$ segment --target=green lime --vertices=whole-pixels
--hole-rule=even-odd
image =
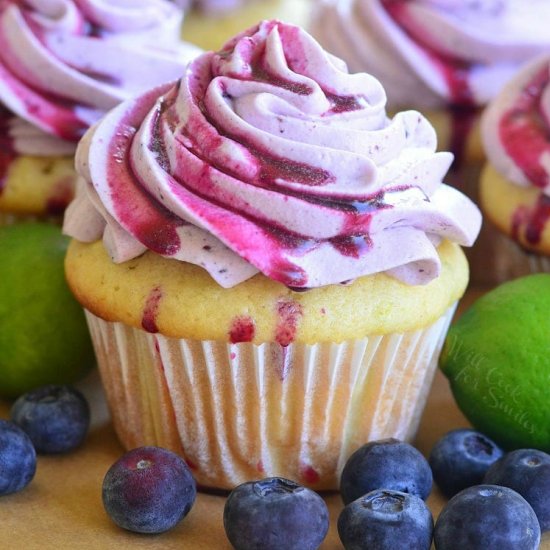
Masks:
[[[478,299],[449,330],[440,360],[440,367],[449,380],[456,402],[473,426],[493,439],[507,449],[520,448],[537,448],[550,453],[550,274],[538,274],[521,278],[504,284]]]
[[[59,228],[45,223],[23,223],[0,227],[0,396],[15,397],[34,387],[50,383],[72,383],[83,377],[94,364],[94,355],[82,308],[71,294],[65,281],[63,264],[68,241],[61,233]]]

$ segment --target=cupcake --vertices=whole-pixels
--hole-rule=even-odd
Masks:
[[[84,136],[77,153],[77,167],[85,183],[66,213],[64,231],[73,238],[65,261],[68,283],[86,312],[116,433],[126,447],[155,443],[183,454],[200,485],[228,489],[246,480],[278,474],[320,489],[336,489],[341,468],[352,451],[368,440],[389,437],[413,439],[435,368],[435,362],[456,303],[466,287],[469,268],[459,245],[472,245],[482,218],[476,206],[459,191],[442,183],[453,155],[436,151],[436,134],[427,120],[415,110],[386,117],[384,89],[372,75],[351,73],[300,27],[267,20],[229,41],[219,53],[205,53],[189,64],[177,85],[167,84],[117,107]]]
[[[455,153],[455,165],[475,163],[484,159],[479,132],[479,111],[489,101],[525,62],[550,49],[550,35],[546,26],[550,16],[550,4],[545,0],[488,0],[474,1],[452,0],[322,0],[313,22],[313,33],[327,50],[346,60],[351,71],[367,71],[380,79],[386,89],[390,108],[422,108],[436,128],[442,149]],[[474,179],[466,191],[474,197],[478,182]]]
[[[119,0],[107,4],[100,0],[36,0],[29,2],[6,0],[0,6],[0,153],[0,223],[30,216],[59,216],[74,194],[74,152],[77,142],[92,123],[117,104],[153,86],[178,77],[187,61],[200,51],[193,46],[182,44],[179,40],[182,12],[167,0],[142,0],[130,3]]]
[[[183,38],[207,50],[219,50],[226,41],[244,28],[250,27],[263,19],[279,19],[295,24],[303,25],[308,21],[310,12],[315,4],[315,0],[176,0],[184,9],[193,8],[186,15],[183,27]]]
[[[436,129],[440,148],[454,152],[455,160],[447,181],[478,203],[479,176],[485,161],[479,125],[481,111],[523,64],[550,49],[550,35],[546,26],[550,16],[550,3],[545,0],[537,0],[527,3],[521,0],[494,0],[472,1],[442,0],[323,0],[313,23],[313,33],[327,49],[345,60],[352,71],[367,71],[380,79],[387,91],[390,108],[421,108]],[[476,245],[466,253],[470,263],[472,284],[481,287],[492,284],[488,260],[495,236],[494,229],[485,224]]]
[[[492,269],[488,270],[487,276],[495,284],[533,272],[550,272],[550,163],[550,146],[548,138],[550,134],[550,54],[546,54],[527,65],[511,80],[487,108],[482,120],[482,134],[488,158],[480,183],[480,204],[487,217],[499,230],[488,252]]]
[[[192,7],[202,12],[210,14],[214,16],[224,14],[242,6],[247,0],[174,0],[181,8],[188,10]]]

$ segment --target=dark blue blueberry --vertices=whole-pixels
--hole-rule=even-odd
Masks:
[[[20,396],[14,403],[10,412],[11,420],[23,429],[29,436],[37,452],[47,454],[64,453],[72,450],[82,443],[88,431],[90,420],[90,413],[87,401],[79,391],[69,386],[63,385],[45,385]]]
[[[36,453],[31,441],[27,434],[16,425],[11,422],[4,420],[0,420],[0,495],[5,495],[19,491],[28,485],[35,475],[36,467]]]
[[[541,533],[535,513],[527,501],[516,492],[508,488],[494,485],[478,485],[463,490],[453,497],[443,509],[436,522],[434,533],[435,550],[538,550]]]
[[[450,432],[443,436],[434,446],[429,457],[429,462],[435,482],[445,496],[449,498],[465,488],[482,483],[485,474],[490,466],[503,455],[503,451],[491,440],[484,435],[471,429],[458,429]]]
[[[169,450],[157,447],[150,446],[137,448],[128,452],[112,465],[105,476],[102,489],[102,499],[106,511],[116,524],[125,529],[141,533],[162,533],[172,528],[190,512],[196,497],[196,483],[188,467],[182,458]]]
[[[532,449],[521,449],[507,453],[503,458],[494,463],[484,477],[484,483],[499,485],[513,489],[521,495],[531,506],[537,516],[542,531],[550,530],[550,455],[541,451]]]
[[[338,532],[341,540],[346,550],[389,550],[400,549],[429,550],[432,542],[433,528],[433,519],[430,511],[422,499],[416,496],[398,491],[376,490],[370,492],[349,504],[342,511],[338,520]]]
[[[327,535],[329,524],[328,510],[324,501],[317,493],[285,478],[274,477],[245,483],[235,488],[228,497],[224,510],[224,528],[229,540],[236,550],[316,550]]]
[[[368,443],[362,446],[350,456],[342,472],[340,482],[340,492],[345,505],[349,503],[371,491],[378,489],[384,489],[398,491],[415,495],[425,500],[431,491],[432,483],[432,473],[427,461],[419,451],[409,444],[392,438]]]

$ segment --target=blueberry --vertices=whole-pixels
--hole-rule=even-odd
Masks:
[[[364,549],[391,550],[398,548],[420,550],[429,550],[431,546],[433,530],[433,519],[430,511],[422,499],[413,495],[397,491],[381,490],[372,491],[347,505],[340,514],[338,521],[338,532],[341,540],[346,550],[360,550]]]
[[[542,531],[550,530],[550,455],[541,451],[532,449],[521,449],[508,453],[502,458],[493,464],[486,474],[483,482],[507,487],[516,491],[530,504],[537,516]]]
[[[349,503],[371,491],[378,489],[384,489],[398,491],[415,495],[425,500],[431,491],[432,483],[432,474],[428,462],[420,452],[409,444],[393,439],[385,439],[365,444],[352,454],[345,465],[341,475],[340,484],[340,492],[345,505]]]
[[[151,446],[136,448],[123,455],[107,472],[103,481],[102,496],[104,507],[111,519],[122,528],[139,533],[160,533],[171,529],[188,514],[194,503],[196,496],[196,483],[188,467],[182,458],[167,449]]]
[[[90,413],[87,401],[79,391],[67,385],[45,385],[20,396],[14,403],[10,412],[11,420],[22,428],[29,436],[37,452],[46,454],[63,453],[72,450],[81,444],[87,433],[90,422]]]
[[[35,475],[36,467],[36,453],[31,441],[26,433],[13,423],[5,420],[0,420],[0,495],[5,495],[19,491],[28,485]]]
[[[503,451],[491,440],[484,435],[471,429],[457,429],[448,433],[439,440],[433,448],[429,458],[429,463],[433,474],[434,480],[442,492],[449,498],[465,488],[482,483],[483,477],[490,466],[503,455]]]
[[[236,487],[230,494],[224,507],[224,528],[229,540],[236,550],[312,550],[317,549],[326,536],[329,525],[328,509],[322,498],[315,492],[287,479],[276,477],[245,483]]]
[[[435,548],[441,550],[486,550],[490,549],[507,550],[536,550],[539,546],[541,532],[535,513],[527,501],[516,492],[508,488],[494,485],[478,485],[463,490],[453,497],[443,509],[436,523],[434,533]]]

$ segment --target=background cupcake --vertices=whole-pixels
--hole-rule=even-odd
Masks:
[[[277,19],[296,24],[304,25],[309,20],[310,12],[318,3],[314,0],[179,0],[180,5],[193,8],[186,13],[183,29],[183,38],[207,50],[218,50],[230,38],[245,29],[264,19]]]
[[[313,33],[327,49],[345,60],[352,71],[367,71],[380,79],[387,91],[390,109],[419,107],[435,126],[441,149],[453,152],[455,160],[447,181],[462,190],[477,202],[479,175],[485,160],[479,129],[480,111],[524,63],[550,49],[550,35],[547,30],[547,23],[550,19],[550,3],[544,0],[536,0],[527,4],[520,0],[495,0],[473,1],[441,0],[323,0],[313,20]],[[472,284],[479,286],[492,285],[487,259],[491,254],[495,232],[485,224],[476,245],[467,253],[470,263]]]
[[[226,13],[243,5],[248,0],[174,0],[177,5],[186,10],[193,8],[206,13],[210,14],[214,16]]]
[[[323,0],[314,17],[313,33],[327,49],[346,61],[351,71],[366,71],[380,79],[387,91],[390,108],[412,107],[425,109],[429,120],[435,124],[442,149],[453,151],[456,162],[481,159],[483,154],[476,127],[480,110],[515,73],[522,64],[550,48],[550,36],[547,30],[547,22],[550,18],[550,4],[544,0],[535,0],[527,4],[520,0],[491,0],[473,1],[451,0]]]
[[[182,12],[166,0],[139,0],[129,4],[120,0],[107,3],[101,0],[35,0],[23,3],[9,0],[0,5],[0,115],[0,127],[2,146],[0,153],[0,215],[5,222],[26,215],[60,215],[73,196],[75,176],[72,157],[76,144],[88,127],[121,101],[134,96],[153,85],[175,79],[181,72],[183,65],[200,50],[179,41]]]
[[[495,239],[490,258],[492,269],[488,272],[496,283],[533,272],[550,271],[550,167],[548,160],[550,153],[549,133],[550,95],[550,54],[546,54],[523,68],[491,103],[484,114],[482,125],[483,138],[488,158],[480,183],[480,203],[486,215],[504,236]]]
[[[480,212],[462,193],[441,183],[453,156],[437,152],[434,128],[416,111],[400,113],[390,120],[385,116],[385,93],[377,80],[366,74],[349,75],[343,63],[328,54],[300,27],[267,20],[228,43],[219,53],[208,52],[191,62],[177,86],[163,86],[114,109],[82,139],[76,161],[86,184],[67,211],[64,230],[74,238],[65,265],[71,289],[85,306],[116,431],[124,445],[159,444],[184,454],[201,485],[226,488],[259,476],[282,475],[323,489],[337,487],[339,471],[350,452],[368,439],[391,436],[413,438],[433,374],[437,355],[456,302],[467,284],[467,265],[457,243],[471,245],[480,227]]]

